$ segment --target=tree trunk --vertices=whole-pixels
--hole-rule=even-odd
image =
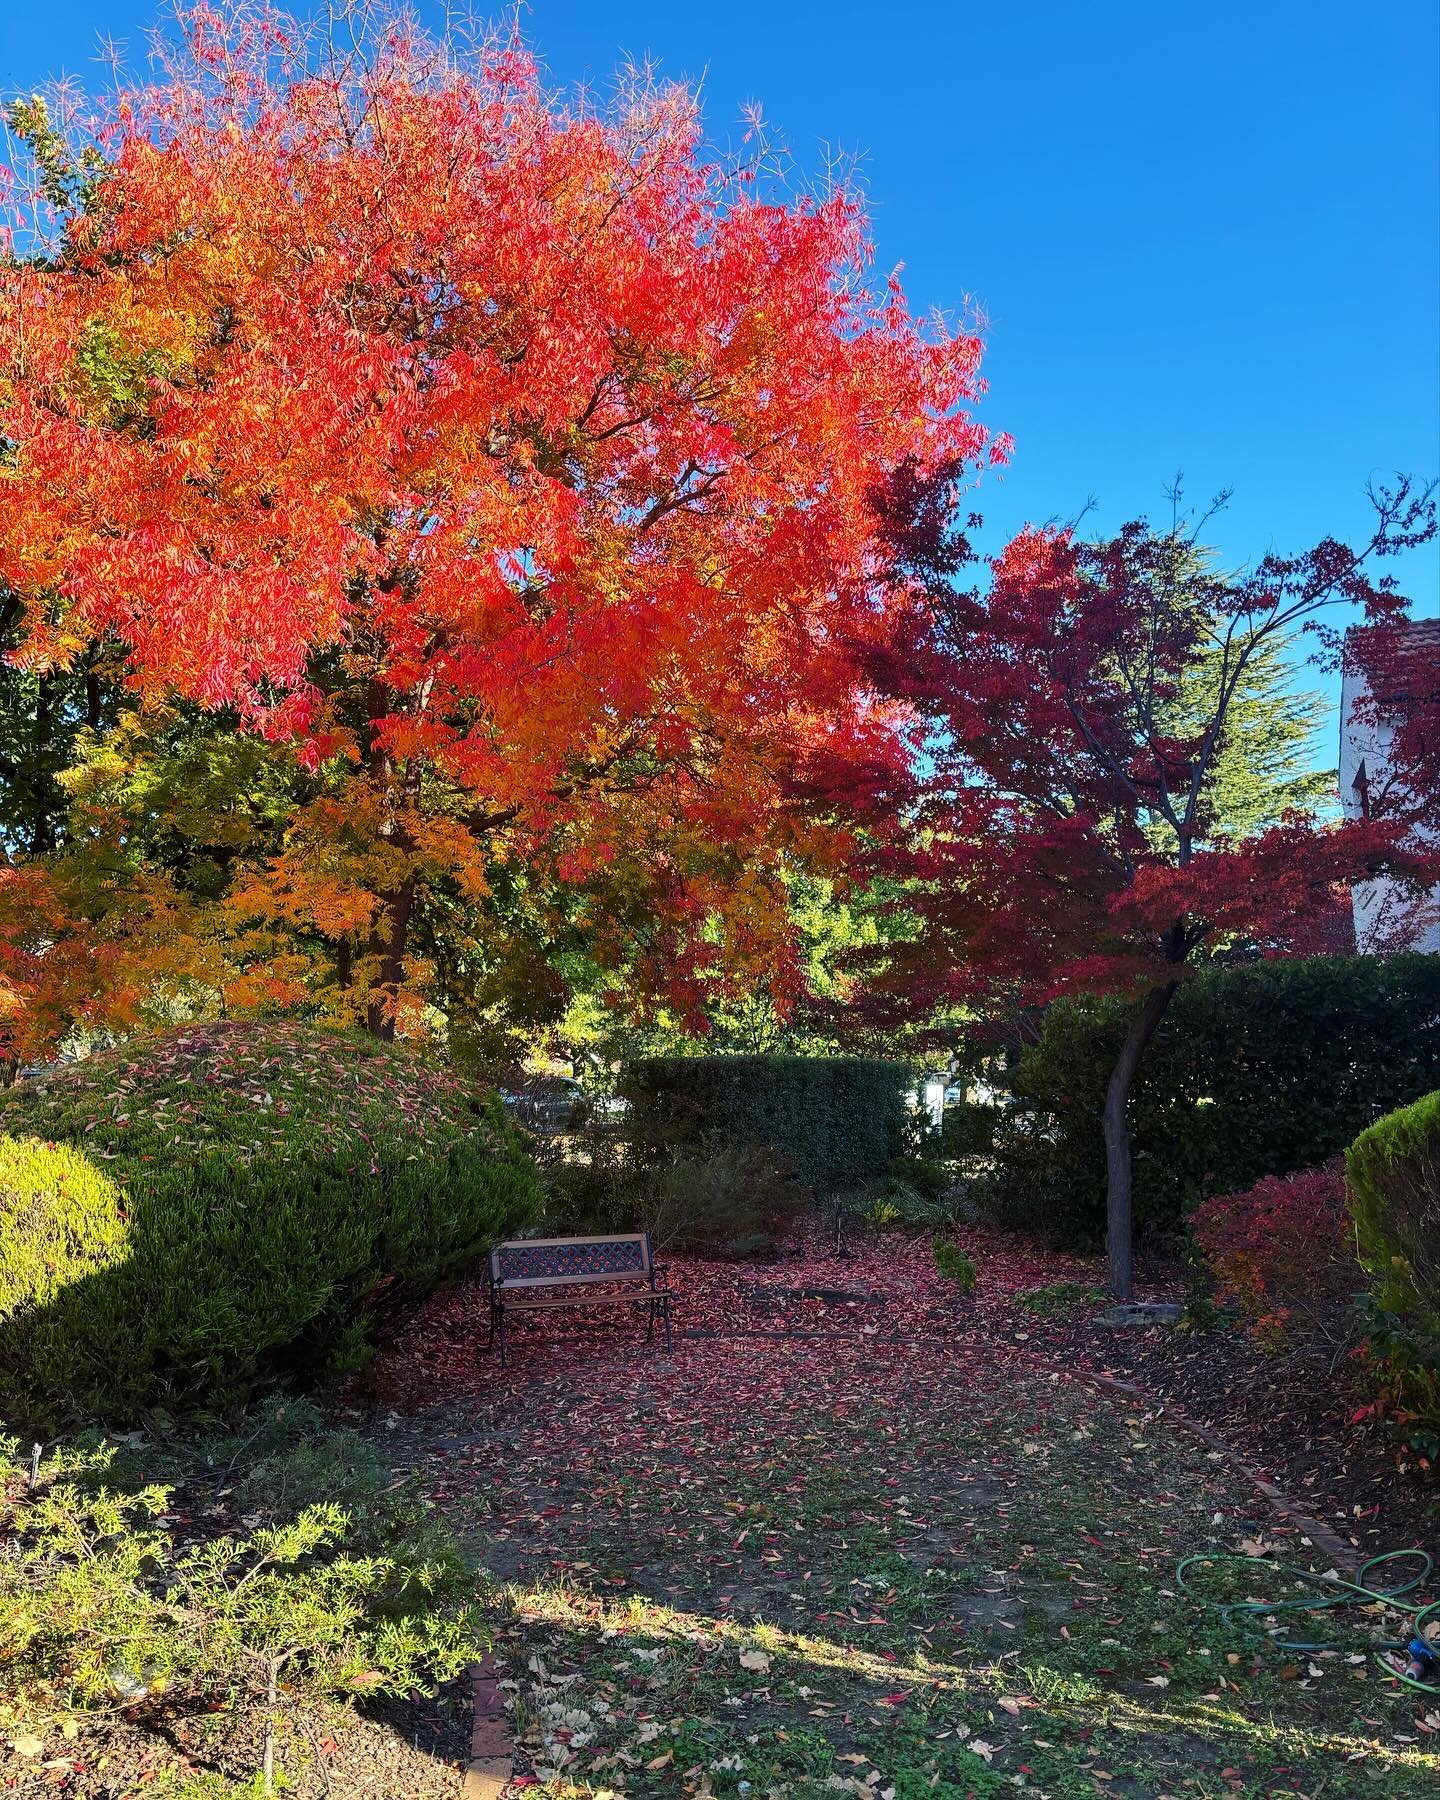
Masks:
[[[417,896],[417,879],[412,874],[389,899],[384,917],[386,928],[378,937],[375,946],[381,956],[378,978],[367,1007],[367,1031],[384,1042],[392,1042],[396,1033],[393,1000],[403,978],[409,926]],[[387,994],[392,1004],[387,1007]]]
[[[1107,1244],[1110,1290],[1115,1301],[1130,1301],[1133,1297],[1132,1252],[1132,1164],[1128,1120],[1128,1100],[1138,1066],[1177,988],[1176,981],[1150,989],[1134,1016],[1108,1082],[1103,1117],[1107,1170]]]
[[[44,674],[37,679],[34,731],[34,753],[36,772],[34,787],[34,811],[29,849],[32,855],[39,856],[54,847],[49,814],[49,808],[54,790],[52,782],[45,772],[46,752],[49,746],[50,700],[50,680]]]

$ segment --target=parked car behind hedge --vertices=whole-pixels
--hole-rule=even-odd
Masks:
[[[539,1183],[496,1101],[404,1051],[363,1038],[289,1024],[215,1024],[171,1032],[47,1074],[0,1098],[0,1232],[7,1245],[7,1275],[0,1287],[0,1417],[46,1431],[75,1416],[122,1420],[155,1405],[224,1405],[278,1378],[355,1363],[380,1322],[531,1219],[539,1208]]]

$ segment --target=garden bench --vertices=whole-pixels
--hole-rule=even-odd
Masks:
[[[649,1232],[600,1236],[518,1240],[502,1243],[491,1252],[489,1264],[490,1328],[487,1351],[498,1341],[501,1367],[506,1365],[505,1323],[508,1313],[545,1312],[573,1305],[646,1305],[649,1310],[646,1343],[652,1342],[657,1317],[662,1323],[667,1354],[672,1348],[670,1302],[665,1265],[655,1263]]]

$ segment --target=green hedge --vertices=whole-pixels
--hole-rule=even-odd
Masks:
[[[1388,1310],[1414,1322],[1425,1333],[1440,1340],[1440,1094],[1438,1090],[1379,1120],[1358,1136],[1346,1156],[1347,1201],[1356,1229],[1360,1259],[1375,1282],[1376,1299]]]
[[[1200,972],[1182,984],[1140,1068],[1131,1103],[1137,1232],[1155,1238],[1178,1237],[1185,1214],[1208,1195],[1245,1190],[1262,1177],[1315,1166],[1341,1153],[1376,1116],[1440,1085],[1440,957],[1411,954],[1391,958],[1349,957],[1279,960]],[[977,1186],[976,1197],[1001,1217],[1049,1228],[1071,1241],[1099,1240],[1104,1230],[1105,1164],[1101,1119],[1106,1081],[1125,1028],[1127,1009],[1119,1002],[1065,1001],[1048,1009],[1040,1041],[1022,1054],[1014,1085],[1025,1106],[1008,1109],[1000,1118],[995,1172]]]
[[[495,1102],[406,1053],[365,1039],[287,1025],[215,1025],[167,1034],[26,1083],[0,1100],[0,1211],[12,1279],[0,1293],[0,1412],[15,1424],[51,1429],[71,1418],[127,1419],[158,1405],[226,1406],[278,1377],[304,1377],[361,1360],[377,1325],[537,1214],[539,1184]]]
[[[779,1155],[797,1178],[822,1198],[884,1176],[903,1143],[905,1116],[904,1095],[911,1078],[904,1065],[875,1059],[759,1056],[648,1058],[628,1066],[620,1090],[631,1105],[634,1136],[640,1145],[711,1138],[763,1147]]]
[[[1346,1194],[1360,1260],[1374,1281],[1374,1301],[1365,1350],[1364,1370],[1379,1411],[1399,1422],[1409,1446],[1433,1463],[1440,1459],[1440,1094],[1437,1090],[1379,1120],[1357,1138],[1345,1157]]]

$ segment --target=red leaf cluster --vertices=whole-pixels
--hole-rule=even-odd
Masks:
[[[854,821],[891,819],[913,785],[917,721],[893,680],[925,628],[919,589],[897,572],[874,500],[903,469],[953,472],[987,453],[987,436],[965,410],[980,391],[977,338],[915,323],[896,285],[871,283],[867,219],[851,193],[794,199],[706,156],[691,94],[636,84],[605,114],[551,100],[528,56],[507,38],[468,64],[400,27],[376,32],[355,56],[310,55],[301,29],[268,14],[203,8],[190,13],[191,51],[158,86],[117,96],[93,128],[104,159],[86,203],[61,205],[47,254],[0,261],[0,429],[8,445],[0,579],[24,603],[18,658],[35,669],[70,664],[96,642],[117,643],[137,695],[235,712],[246,728],[288,747],[327,791],[297,812],[285,851],[240,893],[242,923],[331,945],[372,1024],[415,1016],[431,990],[407,935],[436,890],[478,902],[496,861],[628,903],[642,891],[652,927],[634,973],[688,1011],[717,942],[789,983],[782,865],[843,866]]]
[[[1352,1250],[1344,1194],[1343,1161],[1279,1177],[1266,1177],[1244,1192],[1209,1197],[1196,1211],[1191,1222],[1193,1236],[1222,1300],[1238,1306],[1249,1328],[1259,1341],[1279,1344],[1296,1326],[1321,1317],[1327,1307],[1356,1290],[1362,1279]]]

